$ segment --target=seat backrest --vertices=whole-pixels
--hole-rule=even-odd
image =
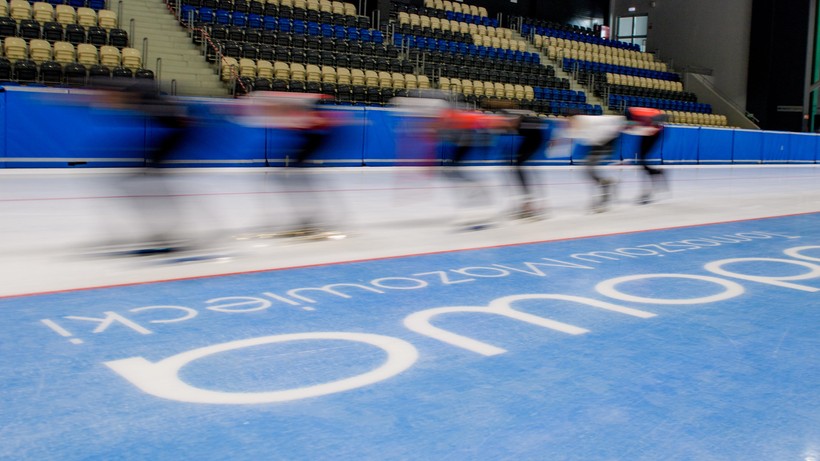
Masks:
[[[87,44],[78,44],[76,48],[77,52],[77,56],[78,62],[88,65],[93,65],[97,64],[99,60],[98,56],[98,52],[97,48],[93,45]]]
[[[9,3],[9,15],[16,20],[30,19],[32,16],[32,6],[28,1],[24,0],[11,0]]]
[[[121,63],[121,56],[120,51],[115,47],[106,45],[100,47],[100,60],[101,64],[111,67],[119,67]]]
[[[55,17],[57,21],[62,24],[75,24],[76,20],[76,12],[74,8],[69,5],[60,4],[55,6]]]
[[[127,47],[122,49],[122,66],[131,69],[138,69],[142,67],[141,55],[140,51],[134,48]]]
[[[76,61],[76,54],[75,50],[74,45],[68,42],[61,41],[63,42],[55,42],[53,46],[53,50],[54,60],[61,63],[67,64],[72,63]]]
[[[8,59],[13,61],[23,59],[27,59],[28,55],[27,45],[24,39],[17,37],[6,37],[4,40],[3,47],[5,55]]]
[[[36,2],[32,5],[33,17],[34,19],[42,23],[53,21],[54,17],[54,7],[50,3],[44,2]]]
[[[38,39],[34,39],[29,42],[29,54],[31,59],[39,64],[46,61],[50,61],[52,58],[52,48],[49,42],[45,40]]]
[[[94,26],[98,24],[97,14],[93,9],[85,7],[81,7],[77,9],[77,24],[87,27]]]
[[[270,61],[264,60],[259,60],[256,62],[257,72],[257,76],[260,78],[272,79],[274,74],[274,69],[273,65]]]
[[[99,10],[98,15],[98,25],[103,28],[107,30],[117,28],[117,16],[115,12],[110,10]]]

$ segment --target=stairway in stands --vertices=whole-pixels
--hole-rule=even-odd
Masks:
[[[156,78],[161,80],[161,90],[168,94],[172,94],[171,81],[176,80],[176,95],[185,96],[227,97],[229,92],[216,73],[213,66],[208,63],[188,36],[186,29],[181,27],[162,0],[123,0],[122,28],[128,28],[132,18],[136,22],[132,36],[132,46],[143,51],[144,38],[147,38],[147,58],[143,64],[144,67],[154,70]],[[161,58],[161,67],[157,69],[157,58]]]

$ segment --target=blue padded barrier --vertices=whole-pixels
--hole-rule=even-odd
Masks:
[[[615,146],[615,150],[613,152],[613,159],[619,161],[624,161],[636,164],[641,141],[641,137],[632,135],[625,134],[620,136]],[[661,163],[660,152],[660,141],[659,141],[647,159],[648,163],[655,164]]]
[[[757,164],[762,163],[763,155],[763,141],[764,135],[762,131],[741,130],[735,130],[734,141],[732,152],[732,163],[745,164]]]
[[[0,164],[0,168],[5,168],[6,166],[5,160],[7,148],[8,138],[6,130],[6,111],[7,107],[6,98],[6,93],[1,86],[0,89],[0,141]]]
[[[731,129],[708,128],[702,128],[699,130],[698,145],[698,155],[697,160],[699,164],[726,164],[732,162],[732,153],[734,146],[734,140],[735,130]]]
[[[173,159],[168,160],[168,164],[181,167],[234,167],[238,166],[251,167],[266,166],[266,130],[241,124],[222,109],[226,104],[204,100],[188,101],[188,112],[198,121],[190,127],[186,137],[186,142],[180,151],[176,152]],[[160,127],[148,126],[146,133],[147,144],[150,148],[159,133]]]
[[[662,160],[664,164],[698,164],[698,153],[700,128],[696,127],[668,127],[663,130],[662,137],[658,144],[660,145]]]
[[[790,160],[791,154],[791,144],[790,142],[791,134],[783,132],[767,132],[763,133],[761,158],[763,163],[786,163]]]
[[[0,89],[0,168],[39,167],[131,167],[144,165],[148,147],[158,138],[157,127],[147,127],[143,114],[109,110],[93,102],[88,92],[80,90],[13,87]],[[413,131],[401,128],[412,122],[407,116],[388,109],[367,107],[327,107],[327,111],[344,120],[332,130],[330,143],[321,150],[315,163],[328,166],[435,165],[444,163],[446,147],[433,145],[418,134],[411,140],[401,137]],[[813,134],[786,133],[700,127],[668,126],[658,148],[650,156],[650,161],[671,164],[785,163],[802,164],[816,163],[820,152],[820,138]],[[198,121],[192,132],[191,140],[177,158],[172,160],[175,166],[285,166],[293,161],[296,138],[286,131],[245,125],[224,108],[233,106],[231,100],[183,99]],[[509,165],[521,140],[517,136],[503,135],[486,138],[484,145],[472,151],[464,163],[474,165]],[[533,165],[582,163],[586,154],[582,147],[565,145],[549,151],[546,147],[529,161]],[[616,144],[613,160],[634,161],[640,138],[625,134]]]
[[[791,146],[789,163],[804,164],[809,164],[816,163],[818,159],[817,149],[820,148],[820,143],[818,143],[818,136],[814,134],[800,133],[791,133]]]
[[[5,88],[5,157],[6,167],[24,168],[41,167],[131,167],[144,165],[145,153],[145,122],[142,114],[103,109],[88,99],[82,99],[83,92],[69,96],[70,90],[20,87]]]

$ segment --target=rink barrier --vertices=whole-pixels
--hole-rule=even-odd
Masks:
[[[151,125],[142,114],[111,110],[82,97],[91,94],[85,90],[20,87],[0,87],[0,168],[125,167],[145,166],[148,149],[160,135],[161,128]],[[333,127],[330,139],[311,163],[317,166],[368,166],[447,165],[452,145],[436,143],[413,129],[417,120],[387,108],[326,106],[340,122]],[[292,165],[296,137],[286,130],[249,125],[230,109],[236,101],[227,99],[180,98],[197,121],[190,129],[190,140],[170,165],[184,167],[255,167]],[[668,126],[662,139],[649,155],[650,163],[694,165],[723,164],[812,164],[818,161],[820,146],[817,135],[811,134],[700,127]],[[465,160],[466,165],[510,165],[521,138],[506,134],[482,134],[478,145]],[[585,150],[581,145],[554,145],[529,161],[530,165],[569,165],[584,163]],[[635,160],[640,142],[638,137],[624,134],[616,144],[612,160],[630,163]]]

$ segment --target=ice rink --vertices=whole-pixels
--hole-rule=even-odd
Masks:
[[[465,170],[483,183],[487,200],[465,208],[459,200],[477,195],[428,168],[319,168],[297,173],[271,169],[185,169],[150,178],[125,170],[0,170],[0,299],[1,357],[0,459],[19,460],[792,460],[820,460],[820,169],[816,166],[668,166],[669,190],[649,205],[636,205],[643,178],[635,166],[613,165],[603,170],[619,182],[611,210],[591,214],[592,188],[581,167],[530,168],[540,191],[545,219],[530,222],[508,219],[516,193],[510,170],[488,167]],[[170,229],[191,248],[180,254],[124,257],[109,250],[147,239],[159,229]],[[294,226],[309,209],[336,238],[318,241],[253,237]],[[467,230],[460,224],[478,217],[492,221],[487,229]],[[289,176],[307,174],[307,183]]]

